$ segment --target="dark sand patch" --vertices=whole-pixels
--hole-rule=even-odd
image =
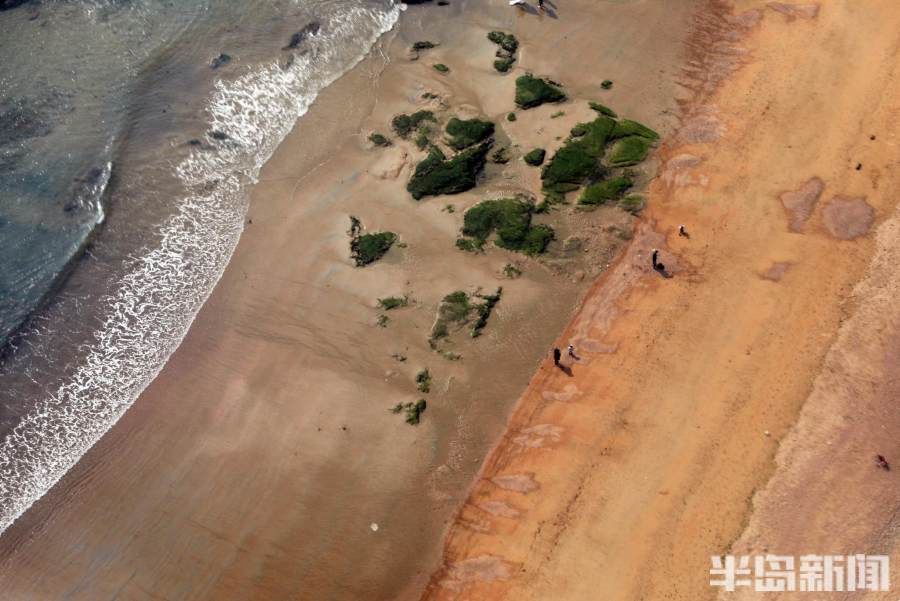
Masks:
[[[851,240],[864,235],[869,231],[874,221],[874,209],[866,202],[864,197],[850,197],[837,195],[823,209],[823,218],[825,226],[833,237],[843,240]]]
[[[793,264],[789,262],[775,262],[760,276],[765,279],[777,282],[781,280]]]
[[[790,216],[789,229],[793,232],[802,232],[805,224],[810,217],[818,200],[824,189],[824,182],[818,177],[812,177],[796,190],[782,193],[779,198]]]
[[[793,4],[778,2],[768,2],[767,7],[786,16],[788,21],[792,21],[796,18],[809,19],[815,18],[818,14],[819,8],[819,4],[812,3],[808,4]]]

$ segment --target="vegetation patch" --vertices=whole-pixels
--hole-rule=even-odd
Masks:
[[[437,318],[432,328],[430,339],[431,346],[434,346],[438,340],[448,337],[450,333],[450,327],[456,325],[458,326],[463,324],[467,321],[472,310],[468,295],[463,291],[456,291],[445,296],[442,300],[438,308]]]
[[[638,215],[643,209],[645,205],[644,197],[637,195],[628,195],[619,201],[618,206],[625,211],[630,213],[633,215]]]
[[[606,106],[596,102],[593,101],[589,102],[589,107],[593,110],[599,113],[613,118],[617,118],[618,116],[613,110]]]
[[[545,191],[550,192],[565,193],[577,189],[589,178],[598,176],[602,174],[602,168],[597,159],[587,153],[581,144],[566,144],[555,153],[548,164],[544,166],[542,173],[543,187]]]
[[[508,57],[506,58],[499,58],[494,61],[493,66],[495,70],[501,73],[505,73],[510,71],[515,62],[515,58]]]
[[[368,138],[375,146],[384,147],[391,146],[391,141],[383,135],[374,131]]]
[[[456,194],[473,188],[476,184],[477,176],[485,166],[487,155],[492,145],[492,139],[461,152],[449,160],[440,149],[434,146],[430,150],[428,156],[417,165],[412,177],[407,185],[407,189],[416,200],[429,196],[443,194]]]
[[[546,80],[541,78],[537,78],[530,74],[526,74],[517,78],[516,83],[515,104],[522,109],[528,109],[536,107],[546,103],[551,103],[560,102],[566,99],[566,95],[560,88]]]
[[[625,191],[633,185],[633,181],[626,177],[616,177],[611,179],[590,185],[586,187],[579,200],[579,204],[584,205],[601,205],[613,200],[619,199]]]
[[[514,122],[518,119],[517,118],[516,114],[513,112],[509,112],[506,117],[508,122]]]
[[[418,390],[423,393],[429,393],[432,379],[429,370],[426,368],[417,373],[415,379]]]
[[[546,155],[546,151],[542,148],[536,148],[524,155],[523,160],[529,165],[534,166],[538,166],[542,165],[545,159]]]
[[[428,40],[424,41],[416,41],[412,46],[412,51],[420,51],[424,50],[431,49],[438,45]]]
[[[611,89],[612,85],[613,87],[613,82],[610,80],[606,79],[601,83],[601,87],[605,90]]]
[[[436,120],[432,111],[424,110],[415,112],[411,115],[401,114],[394,117],[391,124],[394,131],[403,138],[407,138],[412,131],[416,131],[423,122],[430,121],[435,122]]]
[[[599,178],[603,173],[603,168],[599,162],[604,153],[607,140],[616,123],[613,119],[601,115],[592,122],[580,124],[583,130],[582,136],[568,140],[556,153],[545,167],[542,173],[544,191],[563,193],[577,189],[588,179]]]
[[[428,147],[430,141],[428,136],[429,136],[431,129],[426,125],[422,125],[419,129],[416,137],[414,141],[416,147],[422,150]]]
[[[488,39],[492,42],[500,46],[500,48],[508,52],[513,53],[517,51],[518,47],[518,42],[514,35],[498,31],[492,31],[487,34]]]
[[[499,247],[533,256],[543,253],[554,237],[553,229],[546,225],[532,225],[532,216],[536,209],[532,202],[517,198],[502,198],[484,201],[465,212],[462,233],[464,237],[470,239],[474,248],[481,249],[495,231],[496,233],[496,243]]]
[[[381,314],[376,318],[376,323],[379,327],[386,328],[389,322],[389,318],[387,315]]]
[[[441,73],[447,73],[450,71],[449,67],[444,64],[440,63],[438,63],[433,65],[434,69]]]
[[[493,31],[488,34],[488,39],[500,47],[496,53],[497,59],[493,64],[496,71],[503,73],[509,72],[516,60],[515,54],[518,48],[518,42],[514,35],[505,33],[500,31]]]
[[[638,136],[652,140],[659,140],[659,134],[653,130],[638,122],[627,119],[622,119],[616,123],[611,135],[611,139],[615,139],[630,136]]]
[[[609,165],[613,167],[619,167],[637,164],[645,159],[654,141],[638,136],[629,136],[616,141],[611,150],[608,160]]]
[[[510,156],[508,148],[504,146],[497,149],[492,153],[491,157],[491,161],[496,164],[505,164],[509,162]]]
[[[503,289],[498,287],[494,294],[484,295],[478,292],[472,295],[468,295],[463,291],[456,291],[444,297],[438,309],[437,317],[431,332],[430,345],[435,348],[438,340],[449,337],[451,328],[459,329],[474,320],[470,333],[472,337],[480,336],[487,324],[492,311],[500,300]],[[458,355],[446,358],[453,360],[460,358]]]
[[[406,294],[402,297],[387,297],[378,299],[378,304],[381,309],[386,310],[391,310],[408,306],[409,302],[409,297]]]
[[[411,425],[416,425],[420,423],[421,416],[424,412],[427,406],[427,403],[425,399],[420,399],[414,403],[410,402],[405,403],[399,403],[390,409],[395,415],[405,411],[405,422]]]
[[[445,130],[449,137],[448,144],[456,150],[462,150],[485,140],[493,135],[495,128],[493,122],[476,119],[463,120],[453,117],[447,124]]]
[[[350,245],[351,257],[358,267],[369,265],[384,256],[398,238],[394,232],[361,233],[362,228],[361,223],[356,217],[351,216],[351,228],[349,232],[351,239]]]
[[[483,302],[475,306],[477,318],[471,332],[472,338],[480,336],[483,330],[486,326],[493,309],[500,300],[502,292],[502,288],[498,287],[496,291],[493,295],[477,295]]]
[[[505,278],[512,279],[516,279],[522,275],[522,271],[516,266],[508,262],[504,267],[502,271]]]

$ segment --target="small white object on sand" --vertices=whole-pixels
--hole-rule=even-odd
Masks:
[[[379,525],[376,523],[374,522],[370,524],[370,528],[373,532],[377,532],[379,528]]]
[[[509,5],[512,6],[526,5],[527,3],[523,0],[509,0]]]

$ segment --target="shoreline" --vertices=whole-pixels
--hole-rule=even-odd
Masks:
[[[415,107],[423,83],[449,98],[453,111],[486,115],[498,123],[510,108],[514,74],[502,78],[490,69],[492,49],[483,36],[492,27],[510,28],[524,39],[519,65],[552,72],[544,32],[552,23],[523,22],[504,6],[482,9],[453,7],[443,16],[461,21],[430,22],[436,7],[410,7],[421,15],[389,33],[361,64],[325,90],[266,166],[252,193],[250,221],[223,276],[169,363],[119,422],[0,539],[0,556],[6,589],[91,597],[114,588],[127,595],[180,590],[188,583],[205,596],[280,598],[300,588],[338,597],[415,598],[425,582],[429,559],[435,559],[440,532],[490,442],[500,434],[507,411],[590,279],[605,263],[627,221],[612,208],[561,218],[560,233],[572,239],[599,218],[614,229],[595,228],[582,259],[561,253],[545,265],[516,257],[526,276],[505,283],[496,275],[511,257],[497,250],[471,258],[452,248],[459,220],[441,210],[442,199],[413,203],[403,188],[409,166],[401,177],[363,141],[369,129],[385,128],[392,114]],[[457,287],[490,289],[500,283],[507,289],[481,340],[452,342],[465,357],[458,363],[443,363],[423,343],[439,297]],[[347,269],[346,215],[358,214],[372,231],[415,217],[418,228],[399,232],[410,251],[391,251],[376,271]],[[563,107],[570,115],[547,122],[555,107],[537,108],[510,130],[523,141],[565,134],[578,119],[588,118],[585,90],[600,83],[580,81],[577,62],[561,70],[574,99]],[[412,375],[422,366],[434,369],[437,389],[419,428],[412,428],[386,411],[396,400],[409,398]],[[489,168],[488,185],[449,200],[458,205],[536,185],[536,170],[516,165]],[[424,62],[408,63],[404,36],[423,34],[444,42],[427,60],[445,60],[462,75],[438,76]],[[374,326],[373,299],[405,290],[411,280],[417,302],[383,331]],[[626,115],[648,120],[656,109],[645,97],[672,100],[655,81],[639,104],[614,89],[611,102]],[[82,549],[118,548],[115,558],[84,550],[63,575],[37,584],[35,567],[69,555],[73,544]],[[197,575],[182,574],[179,558],[194,557]],[[385,357],[393,350],[410,356],[402,366]],[[375,194],[380,211],[372,212],[373,181],[387,190]],[[584,271],[570,267],[574,260],[593,263]],[[291,263],[272,264],[272,256],[291,257]],[[477,42],[480,50],[472,57],[465,44]],[[366,571],[358,569],[370,557],[378,558]],[[195,558],[193,547],[205,549],[203,559]],[[90,573],[89,587],[76,575]],[[304,234],[319,242],[307,246]],[[368,526],[379,522],[377,536]]]

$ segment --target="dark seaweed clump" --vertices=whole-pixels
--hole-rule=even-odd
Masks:
[[[493,140],[487,140],[448,159],[440,149],[435,146],[432,147],[427,157],[417,165],[412,177],[407,185],[407,189],[416,200],[429,196],[444,194],[455,194],[471,189],[476,185],[477,177],[485,165],[487,155],[492,145]]]

